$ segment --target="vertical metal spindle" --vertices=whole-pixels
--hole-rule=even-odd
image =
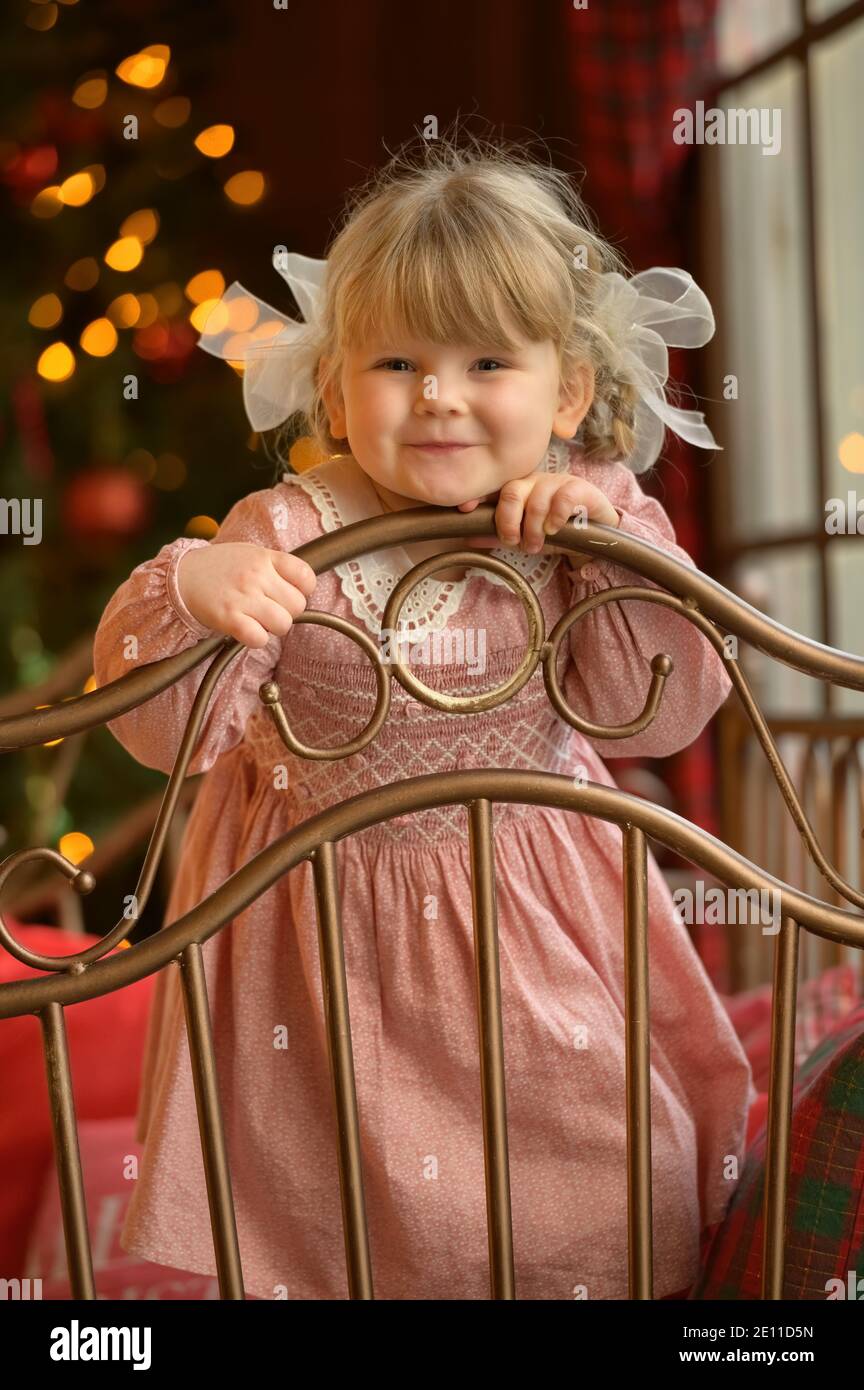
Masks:
[[[647,888],[647,854],[645,834],[638,826],[626,825],[623,832],[625,1011],[628,1215],[628,1278],[630,1299],[650,1300],[653,1296],[653,1248],[650,1084],[650,1017],[648,961]]]
[[[79,1145],[64,1010],[55,1002],[47,1005],[39,1014],[43,1035],[43,1047],[49,1093],[55,1158],[59,1187],[71,1295],[72,1299],[95,1300],[96,1295]]]
[[[764,1206],[764,1240],[762,1270],[762,1299],[781,1300],[784,1269],[785,1219],[794,1074],[799,927],[794,919],[783,915],[780,934],[776,945],[772,1010],[767,1149]]]
[[[325,840],[314,853],[313,862],[319,935],[319,947],[327,1043],[337,1129],[339,1176],[349,1292],[349,1299],[372,1300],[374,1296],[363,1179],[354,1065],[334,844]]]
[[[200,943],[192,942],[182,953],[180,960],[182,989],[197,1111],[220,1292],[222,1300],[241,1300],[245,1298],[225,1132],[220,1100],[204,967]]]
[[[509,1169],[504,1058],[491,807],[488,800],[480,799],[469,805],[469,832],[480,1064],[481,1094],[491,1295],[492,1299],[515,1300],[515,1283]]]

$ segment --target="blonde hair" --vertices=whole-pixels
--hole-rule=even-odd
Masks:
[[[594,399],[575,437],[588,459],[625,458],[634,448],[634,407],[639,397],[630,383],[616,376],[617,347],[595,320],[592,307],[600,275],[610,270],[630,274],[623,257],[593,228],[591,215],[566,174],[527,155],[521,147],[470,136],[459,143],[447,138],[421,141],[416,152],[405,146],[348,197],[343,224],[328,250],[320,330],[309,350],[315,384],[311,413],[282,427],[293,437],[305,430],[324,457],[346,453],[344,443],[332,437],[322,392],[329,381],[339,382],[345,349],[374,335],[405,332],[440,343],[490,342],[514,350],[501,318],[509,317],[528,341],[553,340],[557,350],[560,382],[565,389],[579,361],[590,360],[595,370]]]

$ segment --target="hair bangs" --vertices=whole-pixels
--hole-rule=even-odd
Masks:
[[[343,287],[342,305],[336,307],[337,334],[343,343],[361,344],[375,341],[392,346],[409,339],[516,352],[520,342],[559,339],[566,324],[568,277],[561,261],[537,255],[536,241],[521,247],[511,236],[495,235],[489,226],[469,226],[466,218],[440,217],[431,236],[427,218],[419,218],[410,230],[355,267]],[[529,262],[533,273],[524,273]]]

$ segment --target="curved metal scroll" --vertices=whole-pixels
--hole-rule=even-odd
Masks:
[[[529,641],[524,663],[504,688],[460,701],[424,687],[397,660],[390,663],[393,676],[418,699],[436,708],[461,713],[503,702],[519,689],[542,659],[545,685],[559,716],[589,738],[622,738],[646,728],[657,713],[673,662],[664,652],[652,658],[652,679],[642,713],[623,727],[600,726],[579,716],[565,702],[556,673],[557,652],[568,628],[599,605],[623,599],[662,603],[694,622],[724,657],[723,638],[711,619],[722,622],[727,631],[798,670],[864,691],[864,658],[822,645],[777,623],[698,570],[677,560],[655,545],[601,524],[567,525],[546,540],[544,549],[569,554],[601,555],[674,592],[670,594],[630,584],[587,596],[560,619],[547,640],[537,599],[514,568],[475,549],[430,557],[403,576],[387,603],[382,626],[393,631],[403,602],[414,586],[428,574],[457,562],[498,573],[512,584],[529,617]],[[197,692],[133,897],[133,907],[98,944],[87,952],[60,958],[52,968],[43,956],[39,968],[69,971],[100,957],[124,941],[148,901],[183,782],[215,684],[244,646],[231,638],[214,636],[179,654],[138,668],[104,687],[27,714],[0,720],[0,752],[29,747],[103,724],[154,697],[211,655],[213,660]],[[468,514],[427,506],[355,523],[300,547],[296,552],[319,574],[358,555],[412,541],[494,536],[494,506],[486,503]],[[308,758],[341,758],[361,749],[376,735],[388,713],[389,691],[379,651],[365,633],[336,617],[306,609],[295,621],[324,623],[357,641],[369,655],[378,677],[378,700],[368,727],[354,740],[336,749],[310,749],[293,738],[273,681],[262,685],[261,696],[288,748]],[[737,661],[727,656],[729,675],[759,738],[785,800],[814,863],[839,894],[862,907],[864,895],[847,882],[823,855],[769,730]],[[27,850],[0,864],[0,885],[23,858],[57,853]],[[63,869],[79,893],[89,891],[86,872]],[[19,949],[0,918],[0,940],[16,954]]]

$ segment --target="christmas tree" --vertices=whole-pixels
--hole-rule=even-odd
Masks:
[[[6,52],[15,56],[6,73],[0,165],[11,254],[3,262],[3,500],[7,522],[0,544],[0,586],[5,640],[0,646],[0,714],[22,713],[38,703],[21,695],[35,689],[49,705],[92,688],[92,636],[107,600],[135,566],[180,534],[210,537],[237,497],[274,480],[274,458],[245,422],[241,390],[225,391],[231,371],[195,347],[213,303],[239,271],[223,269],[240,250],[260,264],[274,243],[267,221],[268,177],[244,157],[242,131],[195,99],[196,82],[231,57],[231,12],[198,4],[123,8],[123,38],[112,32],[116,5],[34,4],[3,19]],[[0,800],[0,856],[35,845],[57,848],[74,863],[84,863],[141,805],[164,791],[165,777],[136,763],[105,729],[6,755]],[[83,912],[87,929],[102,934],[116,922],[147,845],[139,830],[112,883],[100,885]],[[141,926],[152,931],[162,904],[155,899]],[[18,910],[18,875],[8,910]]]

